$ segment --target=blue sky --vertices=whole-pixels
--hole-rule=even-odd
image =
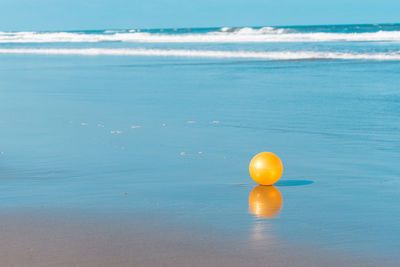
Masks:
[[[400,0],[385,0],[381,1],[371,0],[333,0],[329,1],[303,0],[214,0],[115,0],[111,1],[97,0],[0,0],[0,31],[13,30],[63,30],[84,29],[141,28],[192,27],[219,26],[248,26],[283,25],[334,24],[400,22]]]

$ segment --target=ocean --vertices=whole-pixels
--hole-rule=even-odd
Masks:
[[[372,24],[368,25],[350,25],[263,27],[236,27],[168,29],[121,29],[45,32],[0,32],[0,213],[4,215],[11,210],[23,213],[38,210],[81,213],[91,213],[113,216],[120,214],[145,215],[165,223],[221,235],[236,245],[268,250],[271,246],[307,246],[335,253],[347,253],[360,258],[384,260],[394,264],[399,262],[400,224],[400,24]],[[249,197],[254,190],[259,190],[249,176],[248,165],[253,155],[263,151],[272,151],[280,157],[284,166],[283,178],[276,185],[273,200],[268,192],[256,199]]]

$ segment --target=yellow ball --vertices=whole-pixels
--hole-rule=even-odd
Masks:
[[[281,178],[283,171],[283,166],[281,161],[278,156],[270,152],[262,152],[253,157],[250,163],[249,168],[250,175],[255,182],[261,185],[271,185],[277,182]]]
[[[283,200],[281,194],[278,189],[274,186],[263,186],[259,185],[253,189],[249,196],[249,212],[253,214],[258,217],[263,218],[269,219],[276,218],[279,213],[281,209]]]

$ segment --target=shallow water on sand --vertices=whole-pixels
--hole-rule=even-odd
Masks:
[[[0,55],[0,185],[1,210],[26,210],[47,209],[100,212],[114,214],[147,214],[155,220],[161,218],[178,225],[225,233],[238,243],[263,249],[283,243],[316,246],[328,251],[345,252],[378,259],[398,259],[397,249],[400,245],[400,103],[399,82],[400,66],[397,62],[349,61],[257,61],[221,59],[55,56],[31,55]],[[251,157],[260,151],[271,151],[279,155],[284,164],[284,176],[271,192],[259,191],[259,197],[248,198],[256,186],[249,177],[248,166]]]

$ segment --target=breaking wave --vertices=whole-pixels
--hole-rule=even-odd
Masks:
[[[253,59],[280,60],[320,60],[327,59],[350,60],[367,60],[390,61],[400,61],[400,51],[389,53],[356,53],[334,52],[312,51],[291,51],[281,52],[277,51],[263,52],[239,51],[225,51],[203,50],[182,50],[176,49],[172,50],[152,49],[125,49],[121,48],[113,49],[102,48],[58,49],[48,48],[50,49],[17,49],[12,48],[8,49],[0,49],[0,54],[33,54],[56,55],[79,55],[94,56],[98,55],[121,56],[149,56],[184,57],[212,58]]]
[[[252,28],[248,27],[240,28],[231,28],[225,27],[218,30],[210,31],[204,33],[188,32],[181,33],[143,32],[134,30],[106,31],[93,33],[81,32],[0,32],[0,43],[75,43],[112,42],[158,43],[261,43],[284,42],[341,42],[345,41],[352,42],[368,42],[375,41],[400,42],[400,31],[353,32],[298,32],[292,29],[268,27],[258,28]]]
[[[272,27],[264,27],[260,28],[242,27],[238,28],[230,27],[223,27],[219,29],[220,30],[210,32],[210,34],[223,34],[221,35],[228,33],[228,34],[241,35],[254,35],[271,34],[275,34],[292,33],[296,32],[295,30],[291,29],[280,28]]]

